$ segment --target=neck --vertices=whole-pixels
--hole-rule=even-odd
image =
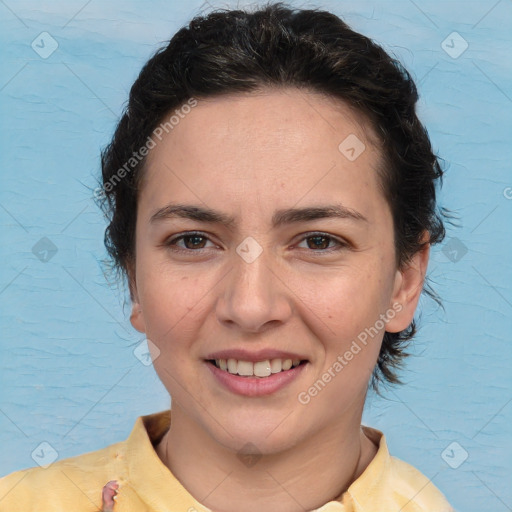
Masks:
[[[320,507],[329,501],[338,499],[361,474],[376,454],[377,448],[364,434],[360,426],[361,414],[349,420],[326,426],[319,432],[288,450],[277,453],[265,454],[238,453],[219,444],[205,431],[191,420],[178,405],[173,404],[171,427],[157,447],[158,455],[173,474],[195,499],[215,512],[234,512],[242,509],[248,512],[259,512],[264,509],[279,512],[302,512]]]

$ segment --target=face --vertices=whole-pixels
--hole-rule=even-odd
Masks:
[[[154,344],[154,367],[172,398],[174,416],[207,433],[221,445],[237,450],[250,441],[264,454],[286,449],[352,419],[359,422],[367,386],[377,359],[384,331],[396,332],[410,325],[421,287],[427,258],[424,252],[405,269],[396,269],[392,215],[381,189],[377,169],[381,154],[366,136],[371,128],[343,103],[312,93],[288,89],[202,100],[150,151],[140,192],[137,215],[135,265],[131,273],[134,298],[132,324]],[[233,359],[231,369],[242,373],[282,371],[266,377],[233,376],[210,360]],[[302,361],[296,368],[285,370],[287,358]],[[350,136],[348,148],[341,143]]]

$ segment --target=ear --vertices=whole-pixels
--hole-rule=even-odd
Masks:
[[[399,332],[407,328],[413,320],[414,316],[423,287],[430,253],[430,245],[426,236],[423,237],[425,241],[423,247],[413,255],[411,259],[405,264],[403,268],[397,270],[395,280],[393,293],[390,305],[390,309],[396,311],[396,315],[386,323],[386,332]]]
[[[138,331],[145,334],[146,330],[144,316],[138,295],[135,276],[135,269],[133,264],[127,264],[127,274],[132,305],[132,311],[130,317],[130,321],[133,327]]]

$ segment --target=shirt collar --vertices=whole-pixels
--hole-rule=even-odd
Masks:
[[[154,447],[161,439],[170,426],[171,416],[171,410],[139,417],[136,421],[126,445],[127,452],[126,457],[128,465],[128,474],[129,483],[144,503],[150,506],[150,510],[161,512],[172,510],[196,510],[200,512],[212,512],[192,497],[160,459],[157,454]]]
[[[126,455],[130,484],[142,500],[157,511],[194,508],[199,512],[212,512],[194,499],[159,458],[154,448],[169,428],[171,419],[171,410],[144,416],[138,418],[126,443]],[[385,485],[390,469],[391,460],[384,435],[378,430],[367,427],[362,427],[366,436],[379,447],[377,453],[360,477],[343,493],[335,500],[329,502],[312,512],[364,512],[371,509],[372,505],[384,500]],[[147,478],[150,472],[152,478]]]
[[[386,442],[385,437],[381,431],[366,426],[362,426],[363,432],[378,448],[377,453],[361,475],[350,485],[349,489],[343,492],[334,500],[330,501],[318,509],[312,512],[374,512],[376,503],[384,503],[387,486],[385,484],[390,472],[390,467],[391,459]]]

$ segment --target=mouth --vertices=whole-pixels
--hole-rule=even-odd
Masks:
[[[307,374],[309,361],[305,359],[270,359],[255,361],[239,360],[231,359],[206,359],[205,363],[217,383],[232,393],[249,397],[261,397],[273,394],[290,386],[293,381],[300,378],[301,374]]]
[[[206,362],[227,373],[241,377],[252,378],[250,377],[261,379],[269,377],[275,374],[283,373],[302,365],[304,365],[309,361],[298,359],[281,359],[277,358],[253,362],[249,361],[233,359],[212,359],[206,360]]]

